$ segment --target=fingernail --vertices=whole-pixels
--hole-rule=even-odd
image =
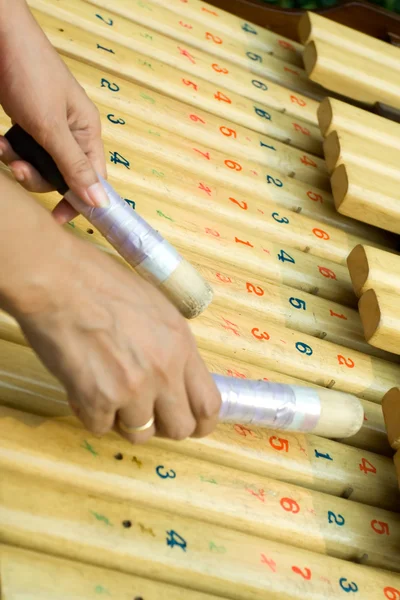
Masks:
[[[104,208],[109,206],[110,202],[106,193],[101,183],[95,183],[88,188],[87,192],[89,199],[93,202],[96,207]]]

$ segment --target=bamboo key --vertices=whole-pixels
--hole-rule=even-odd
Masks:
[[[364,330],[365,338],[368,343],[376,347],[392,352],[396,354],[400,354],[400,314],[399,297],[397,294],[369,289],[363,293],[359,300],[358,306],[360,315]]]
[[[305,45],[312,40],[321,40],[331,45],[349,53],[348,56],[358,55],[366,58],[385,67],[389,67],[396,70],[400,70],[400,51],[397,47],[334,21],[319,14],[308,11],[300,18],[298,29],[300,41]]]
[[[359,138],[363,138],[375,145],[379,139],[379,145],[385,145],[400,150],[400,125],[394,122],[351,105],[332,98],[325,98],[320,104],[317,112],[318,116],[319,125],[322,135],[325,137],[334,130],[351,133]]]
[[[167,8],[143,1],[134,12],[129,1],[115,3],[108,0],[89,0],[90,4],[103,10],[98,18],[107,26],[109,39],[116,39],[128,47],[130,33],[129,22],[135,22],[192,47],[242,67],[256,75],[260,75],[283,86],[307,95],[323,95],[324,91],[310,82],[303,68],[296,68],[291,64],[259,50],[255,54],[251,45],[241,43],[232,38],[220,37],[220,32],[215,30],[211,33],[208,27],[197,23],[193,24],[182,21],[178,15]],[[75,3],[84,9],[78,15],[91,18],[93,11],[89,11],[80,0],[75,0],[74,4],[67,3],[76,15]],[[42,4],[51,0],[31,0],[40,11]],[[97,27],[93,31],[104,33],[104,27]],[[74,22],[79,26],[78,19]],[[108,25],[111,20],[113,25]]]
[[[357,246],[350,254],[348,258],[348,266],[354,291],[358,298],[371,287],[377,291],[387,292],[395,294],[400,294],[400,257],[385,251],[367,246]]]
[[[260,163],[266,152],[264,144],[270,144],[270,138],[318,156],[322,156],[322,143],[319,129],[315,126],[299,122],[289,116],[269,108],[269,112],[259,109],[257,113],[254,107],[243,98],[222,108],[220,103],[210,101],[207,94],[202,93],[203,87],[195,89],[191,86],[190,97],[185,90],[174,86],[168,89],[177,99],[155,91],[157,84],[156,78],[150,82],[151,94],[148,88],[136,84],[118,77],[113,77],[114,85],[120,89],[112,92],[112,106],[125,114],[178,134],[184,137],[212,145],[216,149],[225,149],[226,143],[225,137],[232,137],[235,141],[235,148],[243,148],[243,155]],[[104,90],[100,83],[105,73],[100,69],[83,63],[67,56],[60,56],[93,98],[104,104]],[[190,86],[183,84],[182,88]],[[235,132],[230,134],[230,129]],[[115,124],[124,125],[120,122]]]
[[[217,28],[218,32],[223,32],[232,39],[243,41],[247,46],[251,46],[255,49],[259,49],[297,66],[302,66],[301,45],[293,41],[283,37],[267,29],[246,21],[230,13],[220,9],[216,9],[214,6],[200,0],[192,0],[188,3],[182,3],[181,0],[171,0],[168,4],[168,9],[183,17],[187,17],[207,27],[212,26]],[[165,7],[165,3],[161,0],[151,0],[152,4]],[[119,11],[120,3],[114,7],[114,11]]]
[[[383,414],[389,442],[392,448],[398,451],[400,448],[400,387],[392,387],[385,395],[382,401]],[[399,454],[397,451],[396,456],[396,466],[398,477],[400,473],[399,468],[400,467],[399,460]]]
[[[307,44],[304,49],[303,58],[306,71],[311,80],[334,92],[342,94],[345,89],[346,96],[358,101],[371,105],[379,101],[396,108],[400,108],[400,86],[398,82],[398,71],[381,65],[359,55],[349,55],[340,48],[333,46],[323,40],[319,39]]]
[[[29,550],[4,545],[0,547],[0,578],[2,589],[2,600],[26,599],[33,600],[45,600],[45,598],[56,598],[60,600],[96,600],[100,597],[115,597],[121,600],[139,600],[139,598],[149,600],[184,600],[219,600],[222,596],[213,596],[178,586],[171,586],[165,583],[126,574],[116,570],[112,570],[60,558],[46,554],[34,552]]]
[[[334,171],[331,177],[332,192],[336,208],[339,213],[365,223],[372,224],[393,233],[400,234],[400,210],[396,188],[399,182],[378,174],[374,175],[353,164],[340,164]]]
[[[381,178],[385,178],[386,188],[390,185],[394,188],[398,185],[394,180],[398,180],[400,177],[398,167],[400,159],[400,151],[377,142],[373,145],[366,143],[364,138],[360,138],[351,133],[339,131],[333,131],[325,138],[323,146],[326,165],[331,174],[338,164],[354,165],[363,170],[366,181],[365,186],[368,190],[368,183],[370,179],[375,179],[376,188],[380,185]]]
[[[261,104],[315,125],[317,121],[316,113],[318,105],[317,101],[266,80],[253,79],[246,71],[233,65],[229,65],[228,73],[219,73],[213,69],[209,54],[200,55],[198,51],[189,52],[191,59],[181,52],[175,41],[164,38],[160,39],[161,49],[152,42],[161,37],[150,30],[136,26],[136,35],[131,39],[138,51],[145,55],[139,58],[135,51],[122,45],[104,40],[97,35],[68,24],[68,17],[66,22],[31,8],[34,16],[54,46],[71,56],[90,64],[95,64],[126,79],[136,81],[137,68],[135,63],[140,62],[148,77],[152,77],[151,71],[158,72],[158,89],[162,88],[166,93],[170,95],[170,76],[173,81],[177,79],[181,90],[183,85],[192,88],[192,84],[184,84],[183,80],[192,82],[195,86],[205,88],[205,82],[213,82],[213,103],[222,102],[224,107],[232,102],[232,94],[238,93],[242,97],[252,101],[252,112],[258,108],[254,103]],[[152,36],[153,40],[148,41],[140,34]],[[179,59],[179,70],[175,68]],[[260,82],[253,85],[252,81]],[[93,19],[97,20],[94,13]]]
[[[177,444],[173,441],[154,438],[149,442],[150,446],[181,453],[187,456],[202,457],[210,462],[240,469],[338,496],[397,511],[398,495],[392,462],[386,456],[392,455],[388,444],[380,407],[368,401],[361,401],[365,415],[364,425],[356,435],[342,440],[342,444],[311,435],[289,431],[281,432],[252,425],[230,424],[219,424],[214,432],[206,438],[188,440]],[[75,423],[68,405],[65,392],[61,385],[44,367],[32,349],[0,341],[0,351],[3,368],[0,389],[1,404],[11,408],[25,411],[47,418],[68,417],[68,422]],[[234,359],[200,350],[207,366],[211,372],[240,378],[261,379],[296,385],[304,385],[303,381],[250,364],[244,364]],[[327,392],[312,384],[307,384],[321,393]],[[337,393],[330,392],[333,402]],[[343,443],[351,445],[344,448]]]
[[[223,527],[327,555],[359,561],[363,564],[399,571],[399,550],[395,542],[400,529],[400,515],[383,510],[300,488],[296,486],[196,459],[187,460],[183,455],[146,446],[133,449],[138,467],[132,474],[132,461],[115,459],[118,454],[132,453],[132,447],[109,436],[100,440],[90,435],[82,428],[52,421],[45,422],[39,417],[0,407],[0,463],[4,473],[10,470],[23,477],[32,473],[32,465],[36,466],[36,476],[44,479],[48,485],[55,485],[119,502],[134,499],[135,506],[160,510],[186,517],[196,514],[196,519]],[[289,499],[296,517],[289,517],[284,500]],[[385,522],[389,535],[379,538],[380,524]],[[164,479],[174,479],[173,485],[166,487]],[[329,518],[330,513],[337,515],[337,519]],[[332,526],[334,520],[339,527]]]
[[[22,477],[8,471],[2,487],[0,530],[4,542],[98,566],[108,568],[202,591],[243,600],[265,600],[266,594],[276,599],[282,596],[282,589],[289,600],[310,595],[319,599],[337,596],[348,589],[361,592],[363,598],[377,598],[392,590],[400,587],[400,576],[394,573],[350,563],[336,558],[326,557],[301,549],[202,522],[175,514],[137,506],[130,500],[113,501],[82,490],[53,486],[45,480],[34,480],[31,474]],[[281,510],[294,522],[298,512],[294,500],[282,498]],[[178,477],[165,476],[166,495],[177,482]],[[340,517],[335,515],[331,520],[332,529],[339,527]],[[271,496],[264,509],[280,502]],[[255,496],[247,500],[255,506],[259,501]],[[207,493],[211,484],[203,482]],[[375,524],[378,533],[384,525]],[[160,471],[164,476],[170,471]]]

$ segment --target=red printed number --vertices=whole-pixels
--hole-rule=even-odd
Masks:
[[[194,114],[190,114],[189,117],[192,121],[197,122],[199,122],[203,124],[206,124],[206,122],[201,118],[199,116]]]
[[[303,127],[296,123],[292,123],[294,127],[295,130],[300,132],[305,135],[310,136],[310,132],[307,128]]]
[[[198,85],[191,81],[186,79],[182,79],[182,81],[185,85],[193,87],[197,92],[198,89]]]
[[[215,43],[217,44],[221,44],[223,43],[222,39],[217,36],[214,35],[209,32],[206,32],[205,36],[207,40],[211,40]]]
[[[264,295],[264,291],[260,286],[256,286],[251,283],[247,282],[246,284],[247,292],[256,294],[258,296],[262,296]]]
[[[310,569],[306,568],[302,571],[299,567],[295,566],[292,566],[292,571],[297,574],[301,575],[305,580],[310,580],[312,575]]]
[[[202,183],[200,183],[198,187],[200,189],[203,191],[205,191],[210,197],[212,193],[212,192],[210,188]]]
[[[361,464],[359,464],[359,469],[365,473],[365,474],[369,473],[376,474],[376,469],[369,461],[362,457]]]
[[[237,325],[222,317],[222,318],[225,323],[225,325],[223,325],[223,328],[227,329],[228,331],[232,331],[235,335],[240,336]]]
[[[242,437],[247,437],[247,435],[249,435],[254,436],[254,432],[248,428],[242,425],[236,424],[234,427],[235,430],[238,434],[244,436]]]
[[[400,592],[398,589],[391,587],[385,587],[383,591],[385,596],[388,600],[400,600]]]
[[[338,314],[334,312],[330,309],[330,315],[333,316],[346,320],[347,320],[347,317],[346,316],[342,314]]]
[[[210,156],[209,152],[205,152],[205,153],[198,149],[194,148],[192,149],[197,152],[207,159],[208,160],[210,160]]]
[[[282,47],[288,50],[295,51],[295,48],[291,43],[284,40],[278,40],[278,44]]]
[[[321,195],[316,193],[312,191],[308,191],[307,194],[308,198],[313,201],[323,203],[323,199]]]
[[[388,523],[375,520],[371,520],[371,526],[374,531],[378,534],[380,535],[387,534],[385,535],[390,535],[389,531],[389,527]]]
[[[288,498],[282,498],[280,502],[281,505],[284,510],[288,512],[292,512],[292,513],[296,514],[300,512],[300,508],[297,502],[292,499]]]
[[[316,228],[315,227],[312,231],[315,236],[321,239],[325,240],[329,240],[330,238],[329,234],[326,232],[320,229]]]
[[[225,95],[219,91],[214,95],[214,98],[220,101],[223,101],[228,103],[231,104],[231,100]]]
[[[245,374],[239,373],[237,370],[233,369],[228,369],[227,372],[228,376],[233,377],[244,379],[247,378]],[[253,433],[249,429],[244,427],[241,425],[235,425],[235,431],[237,426],[247,430],[248,432]],[[247,434],[239,433],[242,435],[246,435]]]
[[[210,14],[214,15],[214,16],[218,17],[218,14],[214,11],[209,10],[208,8],[202,7],[202,9],[201,10]]]
[[[320,273],[324,276],[324,277],[336,280],[336,274],[331,270],[327,268],[319,266],[318,268]]]
[[[229,73],[228,69],[225,68],[218,65],[219,64],[214,63],[213,65],[212,63],[212,68],[218,73],[224,74],[228,74]]]
[[[240,243],[242,244],[253,248],[254,247],[249,241],[245,241],[238,239],[240,238],[235,237],[235,241],[236,243]]]
[[[300,160],[304,165],[308,166],[317,167],[317,164],[311,159],[305,155],[303,155],[303,156]]]
[[[179,23],[182,27],[190,29],[193,29],[193,26],[189,24],[183,23],[183,21],[179,21]]]
[[[248,206],[246,202],[242,201],[238,201],[235,199],[231,197],[229,197],[229,200],[234,203],[238,205],[241,209],[246,210],[248,209]]]
[[[215,237],[220,237],[220,233],[215,230],[206,227],[205,230],[206,233],[214,236]]]
[[[337,355],[338,361],[340,365],[344,365],[348,367],[349,368],[354,368],[355,364],[353,360],[349,358],[346,359],[343,355]]]
[[[234,170],[239,172],[240,171],[242,170],[242,166],[238,163],[234,161],[230,160],[225,160],[224,162],[227,167]]]
[[[216,273],[216,276],[221,282],[226,283],[232,283],[232,279],[231,278],[220,273]]]
[[[234,130],[225,126],[221,126],[220,128],[220,132],[224,135],[228,137],[234,137],[236,140],[237,136],[237,132]]]
[[[269,334],[266,332],[262,332],[262,334],[258,328],[253,328],[251,332],[254,337],[259,340],[269,340],[270,338]]]
[[[268,558],[263,554],[261,554],[261,561],[262,563],[267,565],[273,572],[276,572],[276,564],[273,560]]]
[[[290,98],[292,103],[296,103],[300,106],[302,107],[306,106],[306,102],[304,100],[297,97],[293,95],[291,95]]]
[[[271,436],[269,439],[269,443],[271,447],[278,451],[282,451],[287,452],[289,451],[289,444],[288,440],[280,438],[278,438],[275,436]]]

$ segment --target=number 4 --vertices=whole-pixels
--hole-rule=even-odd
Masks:
[[[369,472],[376,474],[376,469],[369,461],[364,458],[362,458],[361,463],[359,466],[360,470],[364,472],[366,474]]]

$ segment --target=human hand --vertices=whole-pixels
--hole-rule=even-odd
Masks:
[[[106,206],[109,202],[95,172],[106,178],[106,168],[101,133],[100,117],[95,106],[69,71],[32,16],[24,0],[14,0],[12,9],[7,5],[7,19],[0,19],[0,103],[10,118],[28,132],[53,157],[67,184],[81,199],[91,206]],[[51,187],[30,164],[23,161],[15,154],[5,138],[0,137],[0,159],[9,165],[16,179],[29,191],[38,192],[51,191]],[[68,221],[77,214],[65,201],[56,208],[57,219],[61,223]]]
[[[156,288],[96,249],[70,235],[69,247],[62,252],[62,258],[42,267],[41,281],[46,281],[41,301],[35,300],[33,309],[29,293],[19,293],[18,308],[14,313],[27,339],[42,361],[65,387],[71,406],[86,428],[97,434],[104,434],[115,425],[120,434],[133,442],[144,442],[153,435],[179,440],[191,436],[203,436],[209,434],[217,423],[221,399],[218,391],[198,353],[194,339],[184,319]],[[127,434],[118,427],[118,418],[128,427],[141,427],[154,415],[155,425],[143,432]]]

